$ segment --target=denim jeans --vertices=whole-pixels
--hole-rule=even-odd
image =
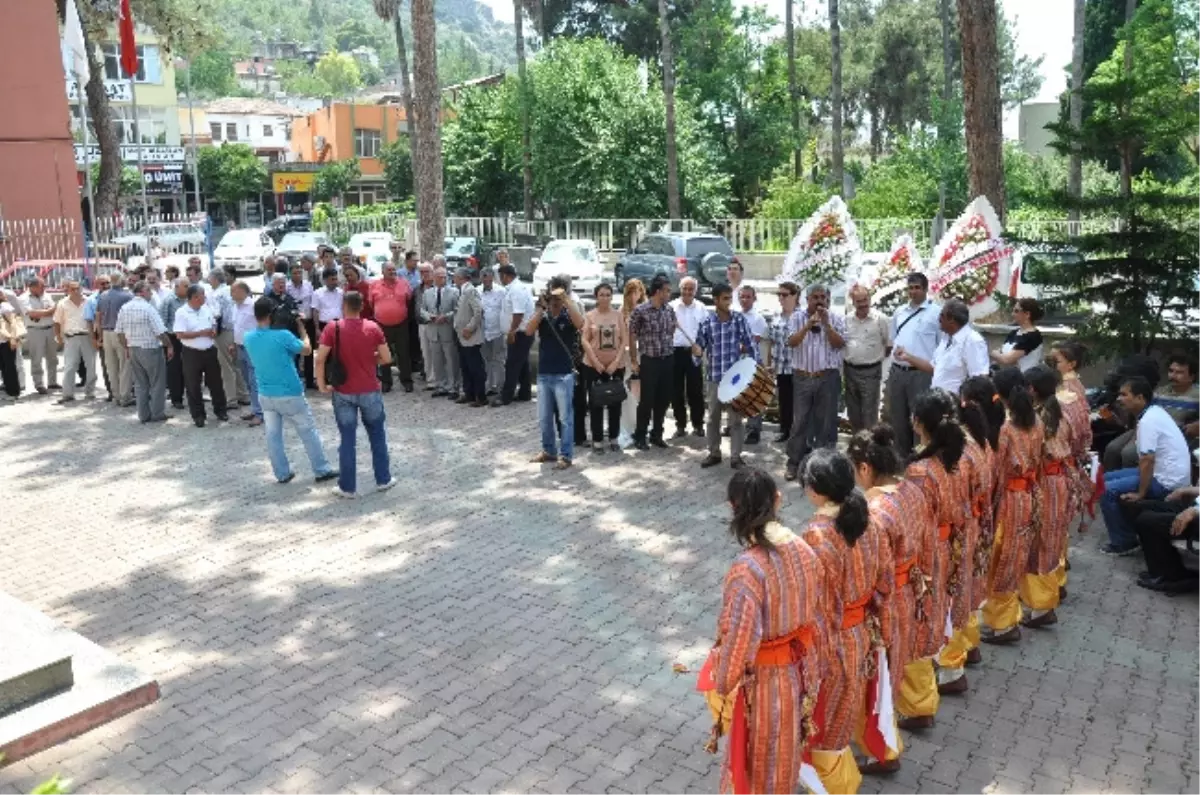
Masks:
[[[1100,500],[1100,506],[1112,545],[1121,549],[1132,548],[1138,544],[1138,537],[1134,529],[1121,510],[1120,495],[1137,491],[1140,480],[1140,474],[1138,468],[1129,468],[1104,473],[1105,491]],[[1145,499],[1160,500],[1164,499],[1168,492],[1156,479],[1152,477]]]
[[[376,485],[384,485],[391,480],[390,463],[385,430],[385,412],[381,390],[366,393],[354,394],[333,393],[333,406],[335,418],[340,433],[339,458],[339,487],[347,493],[356,493],[356,439],[359,414],[368,436]]]
[[[538,410],[543,452],[551,456],[572,459],[574,444],[574,389],[576,376],[572,373],[561,375],[539,374],[537,379],[538,389]],[[555,416],[556,410],[561,421],[561,446],[556,445],[556,438],[559,434]]]
[[[310,407],[303,395],[278,397],[258,396],[263,415],[269,457],[275,478],[281,481],[293,474],[284,448],[283,437],[283,423],[285,419],[290,423],[303,443],[315,477],[331,472],[331,467],[325,455]]]
[[[246,384],[249,393],[252,413],[261,418],[263,417],[263,411],[259,399],[254,368],[249,356],[246,352],[244,346],[238,345],[237,350],[237,359],[242,378]]]

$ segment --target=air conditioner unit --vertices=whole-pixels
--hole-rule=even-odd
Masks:
[[[314,150],[318,153],[322,152],[326,145],[326,140],[325,136],[314,136]]]

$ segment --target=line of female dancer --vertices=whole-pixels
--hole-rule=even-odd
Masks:
[[[1065,597],[1067,529],[1091,488],[1086,466],[1091,439],[1087,405],[1076,374],[1084,354],[1078,343],[1063,343],[1053,352],[1054,367],[1008,368],[966,381],[957,397],[936,388],[917,397],[910,422],[920,445],[909,462],[899,460],[891,427],[881,425],[853,436],[845,455],[831,448],[816,450],[803,465],[801,481],[816,513],[798,535],[776,520],[781,497],[771,476],[752,467],[735,473],[728,487],[732,534],[742,548],[726,577],[717,640],[700,680],[716,719],[712,737],[729,736],[721,781],[722,792],[795,792],[798,781],[813,791],[856,793],[863,775],[897,771],[903,747],[896,727],[917,731],[934,725],[941,695],[967,692],[966,666],[982,662],[979,643],[1018,643],[1022,629],[1056,624],[1059,601]],[[855,758],[852,740],[865,759]]]

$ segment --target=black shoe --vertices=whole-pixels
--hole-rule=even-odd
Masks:
[[[784,443],[788,441],[789,435],[785,433],[781,433],[781,434],[775,437],[774,441],[777,443]]]
[[[229,417],[227,413],[215,414],[217,420],[223,422],[229,422]]]
[[[737,456],[732,459],[731,464],[731,469],[738,470],[744,468],[746,465],[745,461],[743,460],[741,456]]]
[[[173,409],[178,410],[182,410],[185,408],[185,404],[182,402],[174,403],[174,401],[171,405]]]
[[[284,478],[277,481],[278,484],[283,485],[291,482],[295,477],[295,472],[290,473]]]
[[[760,441],[760,434],[757,432],[752,432],[747,434],[745,438],[745,444],[750,445],[758,444]]]
[[[340,473],[336,470],[332,470],[332,471],[315,476],[315,482],[319,483],[324,482],[338,478]]]
[[[711,454],[700,463],[701,468],[710,468],[720,464],[723,458],[718,454],[715,455]]]
[[[114,399],[112,395],[110,395],[105,398],[105,402],[113,402]]]
[[[661,437],[650,439],[650,445],[655,447],[665,449],[670,447]]]
[[[464,404],[472,402],[470,398],[464,395],[460,395],[457,393],[453,393],[448,396],[454,403],[459,404]]]
[[[64,405],[76,402],[76,398],[72,396],[65,396],[56,401],[56,405]]]
[[[168,415],[157,418],[151,418],[145,421],[147,423],[161,423],[167,421],[172,418]]]
[[[50,384],[48,387],[49,391],[61,391],[62,387],[57,384]]]
[[[390,393],[393,388],[391,384],[386,384],[381,386],[381,392],[385,394]]]
[[[487,390],[486,397],[491,398],[499,395],[499,392],[496,390]]]
[[[610,451],[619,453],[621,452],[621,448],[618,442],[612,441],[609,445]]]
[[[677,428],[672,437],[676,439],[686,437],[687,433],[685,428],[679,427],[681,428]]]
[[[644,451],[649,450],[649,445],[646,441],[642,440],[635,440],[633,445],[636,449]]]
[[[47,387],[40,386],[35,388],[36,392],[41,395],[44,395],[48,393]]]
[[[517,396],[515,399],[516,402],[532,402],[534,396],[530,395],[524,396]]]
[[[721,433],[721,437],[730,437],[730,430],[727,426],[722,428]]]
[[[506,406],[510,405],[511,401],[506,401],[500,398],[497,398],[491,401],[490,406],[494,408]]]
[[[196,427],[201,428],[205,427],[206,423],[206,418],[201,418],[196,420],[195,418],[194,423]]]
[[[1110,543],[1106,544],[1101,548],[1101,552],[1107,555],[1122,557],[1128,556],[1134,554],[1140,547],[1140,542],[1134,542],[1131,546],[1125,547],[1119,547]]]
[[[412,393],[414,390],[414,385],[410,383],[402,385],[406,393]]]
[[[692,434],[693,436],[701,438],[705,437],[705,431],[702,426],[698,426],[694,428]]]
[[[436,398],[443,397],[449,394],[447,391],[440,389],[434,389],[429,397]]]

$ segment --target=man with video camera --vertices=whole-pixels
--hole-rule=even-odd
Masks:
[[[577,375],[574,364],[574,353],[579,345],[579,335],[585,321],[581,310],[571,295],[568,280],[557,276],[550,279],[545,289],[538,298],[526,332],[530,336],[537,334],[539,341],[538,376],[538,414],[541,433],[542,451],[533,459],[534,463],[556,462],[554,469],[561,470],[571,466],[574,447],[574,394]],[[560,435],[562,443],[555,443]]]

